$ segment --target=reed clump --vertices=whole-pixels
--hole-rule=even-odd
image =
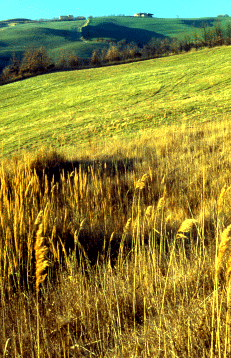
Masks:
[[[105,357],[138,356],[144,357],[167,356],[224,356],[231,349],[229,335],[229,302],[226,294],[229,289],[229,281],[220,272],[223,262],[227,262],[226,273],[230,274],[230,189],[231,168],[228,148],[231,144],[225,121],[218,125],[204,124],[190,128],[162,128],[161,132],[156,130],[149,139],[146,134],[131,142],[97,153],[86,151],[86,155],[72,160],[58,153],[43,151],[2,163],[0,170],[0,325],[1,329],[0,346],[0,356],[36,357],[91,356]],[[179,251],[179,241],[190,244],[190,255],[187,255],[188,246]]]

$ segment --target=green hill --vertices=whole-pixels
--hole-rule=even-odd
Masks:
[[[230,116],[231,79],[230,62],[230,46],[196,51],[185,54],[141,62],[108,67],[66,72],[48,74],[9,84],[0,87],[0,105],[1,127],[0,135],[2,155],[12,154],[23,149],[30,150],[38,148],[42,145],[56,145],[62,143],[68,151],[73,152],[79,148],[87,145],[90,141],[102,145],[116,138],[120,140],[133,138],[144,131],[151,132],[157,127],[183,123],[187,124],[197,122],[211,120],[216,121]]]
[[[0,71],[8,64],[9,60],[13,53],[20,57],[26,49],[34,47],[38,48],[42,46],[48,50],[50,56],[55,60],[60,57],[60,51],[69,53],[74,51],[78,53],[78,56],[83,58],[90,57],[94,48],[103,48],[103,45],[98,43],[86,43],[81,40],[81,26],[86,22],[83,20],[78,20],[74,21],[53,21],[40,22],[12,23],[16,26],[11,26],[12,22],[6,26],[0,27]]]
[[[217,18],[186,19],[176,19],[154,18],[117,17],[103,17],[90,19],[89,25],[83,29],[83,37],[94,39],[103,37],[104,38],[111,38],[117,41],[121,40],[125,38],[129,41],[141,42],[142,44],[146,44],[153,38],[162,38],[166,37],[175,38],[179,38],[189,34],[192,35],[199,28],[205,26],[213,26],[217,19]],[[226,21],[226,18],[221,21]]]
[[[43,46],[48,50],[49,54],[55,61],[60,58],[61,51],[65,54],[76,52],[80,58],[89,58],[93,50],[108,47],[108,43],[99,42],[99,39],[119,41],[125,39],[129,42],[133,41],[142,45],[146,44],[153,38],[158,38],[163,39],[164,37],[177,38],[183,37],[186,35],[195,35],[195,31],[200,32],[200,27],[204,25],[212,26],[218,21],[218,18],[188,19],[169,19],[147,18],[137,18],[126,16],[115,16],[113,17],[102,17],[89,19],[88,21],[81,20],[71,21],[47,21],[41,22],[24,19],[16,19],[0,21],[0,71],[7,65],[13,53],[20,57],[26,49],[33,47],[38,48]],[[228,21],[225,17],[219,20],[224,24]]]

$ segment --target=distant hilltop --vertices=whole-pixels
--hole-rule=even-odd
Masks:
[[[22,22],[29,22],[33,21],[31,19],[21,18],[14,18],[16,19],[12,19],[2,20],[0,22],[2,23],[20,22],[18,23]]]
[[[86,17],[80,16],[75,17],[72,15],[60,15],[58,20],[64,21],[65,20],[69,20],[67,21],[74,20],[86,20]]]
[[[135,16],[133,17],[151,17],[155,14],[147,13],[137,13],[133,15]]]
[[[82,16],[79,16],[75,17],[72,15],[68,15],[66,16],[62,16],[56,17],[52,19],[44,19],[34,20],[23,18],[19,18],[4,20],[0,20],[0,27],[3,27],[11,24],[15,24],[32,23],[42,22],[59,21],[67,21],[82,20],[86,20],[86,17]]]

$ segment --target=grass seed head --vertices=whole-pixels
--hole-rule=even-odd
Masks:
[[[221,237],[219,248],[215,266],[216,270],[218,272],[222,265],[222,262],[228,252],[230,253],[231,249],[230,245],[231,237],[231,225],[230,225],[222,232]],[[230,273],[231,269],[231,261],[229,258],[227,265],[227,273]]]
[[[87,221],[86,217],[85,220],[84,218],[80,224],[80,230],[84,229]]]
[[[197,220],[193,219],[186,219],[181,225],[178,231],[178,233],[185,233],[189,232],[194,228],[196,224],[198,224]]]
[[[43,210],[40,210],[40,211],[36,219],[34,224],[36,225],[34,226],[40,225],[42,223],[43,215]]]
[[[144,189],[146,184],[149,177],[149,175],[148,174],[144,174],[141,179],[138,180],[136,184],[135,189],[143,190]]]
[[[225,184],[222,189],[218,198],[218,213],[220,213],[222,209],[224,199],[227,189],[227,184]]]
[[[130,228],[132,218],[131,220],[131,218],[129,219],[128,220],[124,228],[124,233],[127,234]]]
[[[146,217],[151,218],[153,211],[153,206],[148,206],[145,213]]]
[[[45,279],[47,275],[46,273],[44,274],[45,271],[48,266],[48,262],[46,259],[48,249],[44,242],[44,239],[42,235],[43,233],[43,225],[44,224],[40,223],[39,228],[36,235],[36,240],[34,248],[35,252],[36,270],[36,290],[37,294],[39,293],[40,285]]]

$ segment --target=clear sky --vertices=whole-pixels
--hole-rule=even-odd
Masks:
[[[182,0],[163,0],[156,2],[149,0],[145,2],[138,0],[127,0],[105,1],[85,0],[81,1],[71,0],[2,0],[0,15],[0,20],[13,19],[11,18],[47,19],[51,19],[60,15],[66,15],[83,16],[88,17],[89,15],[96,16],[112,15],[113,14],[117,15],[121,14],[128,15],[133,15],[137,12],[146,12],[153,13],[155,17],[168,18],[175,18],[178,16],[184,18],[215,17],[220,14],[229,14],[231,17],[231,0],[196,0],[192,1]]]

